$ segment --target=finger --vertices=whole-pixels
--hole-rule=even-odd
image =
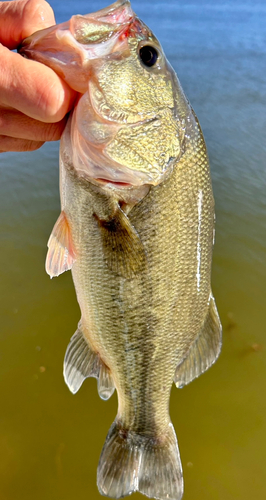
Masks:
[[[1,63],[0,80],[0,97],[2,106],[9,108],[12,107],[34,119],[46,122],[59,122],[64,116],[73,106],[77,94],[50,68],[36,61],[26,59],[2,46],[0,46],[0,59]]]
[[[55,24],[55,20],[53,11],[50,5],[45,0],[21,0],[17,1],[0,2],[0,15],[1,19],[0,28],[0,42],[10,49],[15,49],[20,44],[22,40],[36,31],[50,26]]]
[[[33,141],[21,139],[18,139],[10,137],[0,135],[0,152],[18,152],[33,151],[38,149],[45,143],[41,141]]]
[[[48,124],[40,121],[35,120],[17,111],[6,109],[0,109],[0,135],[3,135],[15,138],[38,141],[54,141],[59,140],[64,129],[67,119],[67,117],[60,121],[60,122]]]

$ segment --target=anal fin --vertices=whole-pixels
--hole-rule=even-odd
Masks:
[[[177,367],[175,373],[174,381],[177,387],[180,388],[187,384],[204,372],[214,363],[220,354],[222,335],[222,328],[214,299],[212,295],[210,297],[209,309],[202,328],[196,340],[190,349],[187,356]]]
[[[98,392],[100,397],[105,400],[110,398],[115,389],[113,378],[109,369],[102,361],[99,355],[90,348],[82,333],[81,324],[79,324],[77,330],[71,339],[66,351],[64,362],[64,368],[63,372],[65,381],[68,386],[70,391],[74,394],[78,391],[85,379],[89,377],[94,377],[98,379]]]
[[[66,215],[64,211],[62,211],[54,226],[48,242],[48,250],[47,254],[45,268],[46,266],[46,271],[50,276],[52,278],[59,275],[68,270],[71,269],[76,257],[73,243],[70,225]]]
[[[126,278],[131,278],[144,268],[146,261],[146,256],[144,247],[137,232],[126,215],[119,206],[110,220],[102,220],[95,214],[94,214],[101,232],[104,255],[108,266],[114,273]]]

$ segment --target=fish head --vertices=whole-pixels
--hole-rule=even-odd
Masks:
[[[74,16],[66,23],[37,32],[23,42],[20,52],[27,57],[34,58],[53,68],[74,89],[81,94],[73,113],[67,138],[64,142],[76,171],[81,175],[113,189],[129,188],[147,185],[159,185],[171,172],[176,162],[182,156],[185,131],[185,118],[191,110],[183,93],[174,71],[167,61],[160,43],[147,26],[135,15],[128,0],[119,0],[112,5],[95,13],[84,16]]]

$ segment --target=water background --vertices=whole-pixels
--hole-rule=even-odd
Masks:
[[[172,389],[170,409],[177,433],[184,470],[185,488],[184,500],[264,500],[266,496],[266,408],[265,395],[266,373],[266,314],[265,310],[266,274],[266,176],[265,172],[266,144],[265,138],[266,112],[266,3],[258,0],[207,1],[203,0],[162,2],[158,1],[134,0],[133,8],[159,38],[199,118],[209,150],[217,215],[216,238],[213,265],[213,288],[224,329],[223,349],[220,359],[207,373],[182,390]],[[51,281],[44,271],[46,244],[53,225],[59,213],[58,174],[58,143],[49,143],[36,152],[1,154],[0,159],[0,306],[1,310],[0,353],[0,500],[100,500],[96,485],[96,471],[99,455],[107,433],[116,413],[116,395],[108,403],[99,400],[94,379],[88,379],[76,396],[71,395],[63,381],[62,362],[66,346],[80,319],[70,272]],[[84,14],[106,6],[106,1],[55,1],[51,2],[58,23],[78,13]]]

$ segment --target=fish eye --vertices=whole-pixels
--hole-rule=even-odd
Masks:
[[[142,62],[145,66],[150,67],[154,66],[157,60],[159,55],[157,51],[154,47],[148,45],[144,45],[146,46],[141,47],[139,51],[139,55]]]

